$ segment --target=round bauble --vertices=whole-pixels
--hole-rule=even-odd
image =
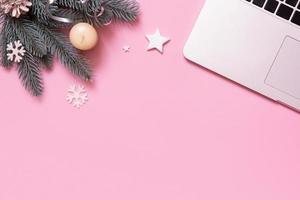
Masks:
[[[80,50],[89,50],[96,46],[96,45],[98,41],[98,35],[96,29],[91,25],[87,23],[79,23],[75,25],[74,25],[70,31],[69,37],[71,42],[74,47]]]

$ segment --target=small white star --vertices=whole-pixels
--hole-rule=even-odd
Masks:
[[[130,51],[131,47],[127,45],[122,48],[122,49],[125,53]]]
[[[162,36],[160,33],[159,29],[157,29],[155,33],[152,35],[146,35],[147,40],[148,38],[149,44],[147,50],[156,49],[160,52],[163,53],[163,47],[169,40],[170,42],[170,39]]]

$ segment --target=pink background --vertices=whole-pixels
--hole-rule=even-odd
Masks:
[[[204,1],[198,0],[140,0],[142,11],[139,23],[134,26],[126,25],[113,25],[99,31],[101,38],[99,48],[87,54],[94,64],[95,77],[92,85],[86,85],[91,100],[79,111],[66,102],[66,90],[71,84],[81,83],[68,73],[60,64],[56,64],[53,71],[44,73],[45,91],[44,96],[39,99],[33,98],[24,90],[19,81],[15,70],[0,70],[0,92],[0,200],[223,200],[300,200],[300,115],[218,76],[185,60],[182,55],[182,49],[195,20]],[[146,52],[148,42],[143,35],[154,32],[156,28],[160,28],[163,35],[170,37],[172,41],[166,45],[164,56],[155,51]],[[129,44],[132,48],[130,53],[123,53],[121,48]]]

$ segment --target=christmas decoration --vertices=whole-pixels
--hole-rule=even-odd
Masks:
[[[20,42],[19,39],[18,41],[14,41],[14,43],[10,42],[12,43],[7,44],[7,58],[10,62],[11,61],[19,63],[22,60],[25,53],[26,52],[23,46]]]
[[[84,50],[92,48],[95,44],[97,40],[93,27],[102,27],[109,24],[113,21],[134,22],[137,18],[139,10],[138,3],[134,0],[0,0],[0,18],[1,22],[0,43],[0,54],[2,66],[6,68],[10,68],[16,63],[19,76],[25,88],[33,95],[38,96],[42,94],[43,88],[41,76],[41,72],[42,66],[47,69],[51,69],[54,57],[57,57],[66,68],[71,72],[84,80],[89,81],[92,77],[92,71],[89,66],[87,60],[83,58],[78,50],[74,46],[80,49]],[[74,26],[75,34],[70,34],[72,38],[72,43],[63,33],[63,29]],[[72,35],[79,35],[79,40],[82,39],[86,48],[81,48],[77,44]],[[76,29],[77,23],[83,23],[90,28],[82,32]],[[90,33],[94,37],[90,39]]]
[[[88,95],[84,87],[82,86],[76,86],[74,85],[70,87],[67,93],[67,101],[72,105],[77,108],[79,108],[85,104],[88,100]]]
[[[70,35],[70,40],[73,46],[81,50],[89,50],[96,46],[98,40],[98,36],[96,31],[94,27],[87,23],[79,23],[72,27],[72,28],[69,35]]]
[[[155,33],[152,35],[147,34],[146,37],[147,38],[149,42],[149,46],[148,46],[147,50],[150,50],[155,49],[162,53],[163,53],[163,47],[166,43],[170,41],[171,40],[165,37],[161,36],[159,29],[157,29]]]
[[[16,18],[20,17],[20,15],[28,12],[29,10],[29,8],[27,8],[32,6],[32,3],[30,1],[26,0],[0,0],[1,8],[2,9],[3,9],[5,14],[9,14],[13,17],[17,17]]]
[[[123,46],[122,50],[126,53],[130,51],[131,47],[127,45],[125,46]]]

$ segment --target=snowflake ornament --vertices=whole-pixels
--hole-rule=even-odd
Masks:
[[[84,87],[82,86],[76,86],[74,85],[70,87],[67,94],[67,101],[72,105],[77,108],[79,108],[85,104],[88,100],[88,95]]]
[[[23,46],[21,42],[18,40],[19,41],[14,41],[14,43],[10,42],[11,43],[7,44],[7,59],[10,61],[20,63],[20,62],[23,58],[24,54],[25,56],[26,51]]]
[[[23,14],[27,13],[29,11],[29,7],[33,6],[32,5],[32,2],[29,0],[0,0],[0,7],[2,11],[6,14],[10,14],[10,16],[17,18],[18,18]]]

